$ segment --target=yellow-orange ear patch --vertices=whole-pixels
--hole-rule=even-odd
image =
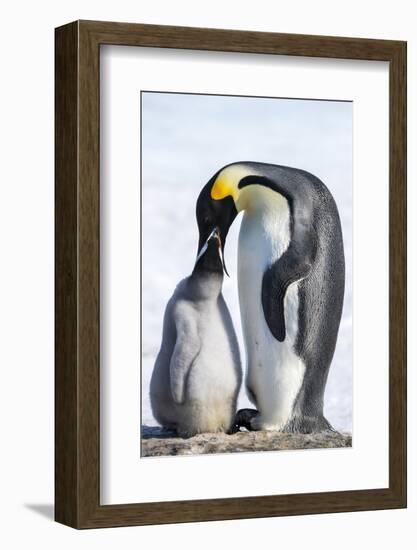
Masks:
[[[236,197],[237,193],[237,189],[227,177],[220,175],[219,176],[214,183],[211,192],[211,198],[215,200],[220,200],[228,196]]]
[[[211,198],[215,200],[221,200],[228,196],[232,196],[235,201],[237,201],[239,194],[238,184],[242,178],[250,174],[248,167],[241,163],[229,165],[220,172],[213,185],[211,191]]]

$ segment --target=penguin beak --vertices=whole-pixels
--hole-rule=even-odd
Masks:
[[[204,254],[206,251],[208,247],[208,242],[209,244],[210,239],[217,235],[217,228],[214,228],[205,242],[198,253],[195,264],[197,264],[200,259]]]
[[[228,277],[230,277],[225,264],[223,249],[223,245],[220,236],[220,232],[218,228],[219,227],[215,227],[210,234],[203,245],[198,253],[195,264],[196,265],[200,259],[204,254],[208,248],[208,244],[211,239],[216,239],[218,244],[218,251],[222,266],[224,271]]]
[[[227,270],[224,257],[224,246],[221,240],[220,235],[219,238],[219,253],[223,269],[225,273],[229,278],[230,276]]]

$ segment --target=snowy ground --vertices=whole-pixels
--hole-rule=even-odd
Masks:
[[[324,181],[334,195],[341,216],[346,256],[346,284],[344,308],[336,351],[330,371],[325,398],[325,414],[336,429],[351,431],[352,427],[352,104],[347,102],[312,101],[143,93],[142,100],[142,343],[142,424],[156,425],[149,404],[149,383],[153,365],[161,341],[163,312],[166,304],[179,280],[191,273],[196,255],[198,234],[195,219],[195,202],[201,188],[220,167],[231,162],[249,160],[294,166],[310,171]],[[237,290],[237,239],[241,217],[232,225],[227,241],[225,255],[230,278],[225,278],[223,293],[232,315],[244,358]],[[248,406],[249,402],[242,388],[238,407]]]

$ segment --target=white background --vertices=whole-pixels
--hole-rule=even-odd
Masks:
[[[101,54],[101,189],[100,212],[101,234],[101,297],[100,304],[101,326],[101,503],[106,504],[170,500],[236,497],[256,495],[379,488],[388,487],[388,206],[388,76],[386,63],[342,60],[318,60],[238,54],[206,53],[200,57],[194,52],[166,51],[115,46],[104,48]],[[138,413],[140,409],[138,336],[140,332],[139,267],[139,101],[139,89],[163,89],[169,86],[178,91],[296,97],[305,96],[317,98],[349,99],[353,101],[353,310],[354,420],[353,449],[298,451],[275,453],[240,453],[234,456],[214,455],[187,459],[183,457],[139,459]],[[150,168],[148,155],[144,155],[142,169],[143,231],[149,234],[149,219],[146,214],[149,198],[148,186],[157,187],[159,171],[167,172],[170,188],[182,188],[176,183],[175,163]],[[142,316],[146,324],[149,309],[159,309],[146,275],[155,254],[163,254],[166,263],[170,256],[156,238],[152,240],[152,253],[149,259],[149,244],[144,237]],[[344,221],[340,187],[352,186],[352,151],[349,146],[347,180],[338,173],[329,174],[329,161],[317,159],[317,168],[310,170],[325,181],[336,198]],[[203,162],[195,156],[186,172],[187,158],[185,154],[181,162],[182,178],[192,202],[204,182],[216,168],[203,175],[193,164],[202,166]],[[161,215],[163,199],[158,200],[159,209],[152,214],[162,224],[175,217],[172,211],[185,209],[187,203],[179,190],[171,196],[168,210]],[[290,155],[277,150],[257,160],[309,168],[309,154],[292,162]],[[346,302],[351,300],[351,261],[352,225],[344,226],[347,264]],[[226,251],[232,282],[236,277],[236,235],[230,237]],[[219,162],[213,146],[208,157],[220,166],[242,156],[239,146],[236,153],[226,139],[223,148],[233,157]],[[186,219],[174,223],[169,232],[170,238],[181,228],[195,227],[193,203]],[[173,281],[165,278],[157,294],[170,293],[179,278],[178,272]],[[172,261],[180,257],[182,269],[195,251],[177,252]],[[325,143],[325,119],[323,115],[315,140]],[[351,334],[341,331],[338,340],[352,346]],[[340,367],[337,350],[333,361],[331,379]],[[154,267],[152,277],[169,270],[161,265]],[[344,355],[350,371],[353,353],[350,348]],[[325,150],[316,152],[317,157],[337,156]],[[276,126],[267,144],[281,133]],[[143,333],[144,349],[149,343],[145,326]],[[304,145],[299,138],[293,148],[300,151]],[[160,161],[169,157],[164,150],[159,152]],[[147,390],[145,370],[142,382],[144,394]],[[252,155],[266,155],[263,146]],[[184,149],[192,156],[192,147],[184,143]],[[379,311],[369,323],[369,311]],[[235,472],[255,472],[243,478]],[[345,304],[345,310],[352,314],[352,303]],[[247,133],[259,132],[261,122]],[[242,142],[250,151],[250,137]],[[377,388],[370,401],[369,387]],[[291,135],[288,131],[286,143],[291,144]],[[169,133],[166,122],[162,133]],[[352,205],[350,200],[347,207],[351,215]],[[379,277],[368,276],[373,270]],[[368,220],[372,207],[372,224]],[[324,103],[315,101],[316,108]],[[185,183],[188,177],[194,185]],[[143,136],[147,126],[144,120]],[[325,409],[328,419],[334,421]]]
[[[417,339],[413,337],[417,327],[417,296],[413,283],[417,276],[417,229],[416,156],[410,153],[409,170],[409,335],[409,509],[404,510],[170,526],[104,530],[79,533],[51,522],[53,495],[53,69],[53,27],[78,18],[98,19],[336,35],[409,40],[409,151],[416,151],[417,63],[417,25],[412,2],[350,2],[342,5],[323,0],[288,3],[257,1],[163,2],[157,1],[137,3],[121,0],[114,2],[73,0],[59,3],[14,2],[2,5],[2,77],[0,111],[2,150],[0,169],[1,194],[0,211],[2,261],[0,297],[2,383],[0,400],[2,435],[1,474],[1,544],[6,548],[103,548],[169,547],[174,548],[209,548],[231,544],[245,548],[286,545],[296,548],[348,549],[371,544],[379,549],[414,548],[417,505],[416,452],[417,434],[417,378],[415,372],[417,357]]]

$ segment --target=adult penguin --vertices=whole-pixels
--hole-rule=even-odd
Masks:
[[[227,233],[238,212],[244,211],[239,237],[238,258],[238,281],[240,308],[247,360],[246,381],[247,394],[258,410],[244,409],[237,414],[237,423],[253,430],[280,430],[292,432],[311,433],[333,428],[323,415],[324,391],[336,344],[344,297],[345,271],[343,240],[339,214],[334,200],[329,190],[317,177],[300,169],[254,162],[240,162],[225,166],[214,175],[202,190],[197,202],[197,216],[202,240],[217,226],[224,249]]]

